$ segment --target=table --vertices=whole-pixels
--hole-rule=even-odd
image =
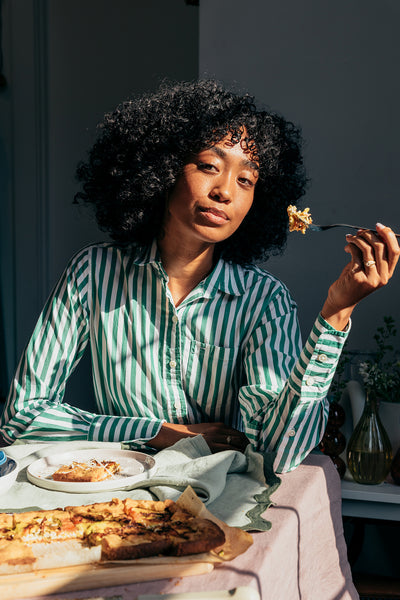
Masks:
[[[92,598],[117,596],[122,600],[135,600],[139,594],[174,593],[226,590],[242,586],[249,586],[255,589],[263,600],[357,600],[359,596],[353,584],[343,532],[341,513],[341,484],[335,468],[327,456],[312,453],[296,470],[281,476],[283,482],[273,496],[274,506],[270,507],[265,515],[272,524],[270,531],[253,533],[254,544],[246,553],[204,575],[167,579],[110,587],[64,593],[61,589],[57,591],[56,600]]]

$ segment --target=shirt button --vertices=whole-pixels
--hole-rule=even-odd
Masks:
[[[290,437],[294,437],[296,433],[294,429],[292,429],[288,431],[288,436]]]
[[[328,356],[326,354],[323,353],[319,354],[317,361],[318,360],[320,362],[324,363],[328,360]]]
[[[178,321],[178,317],[175,315],[173,315],[172,320],[173,323],[177,323]]]
[[[175,368],[177,363],[175,362],[177,361],[171,360],[169,364],[171,368]]]
[[[175,401],[174,406],[174,407],[177,411],[180,407],[180,403],[177,401]]]
[[[314,383],[314,378],[312,377],[308,377],[306,380],[307,387],[308,386],[312,386]]]

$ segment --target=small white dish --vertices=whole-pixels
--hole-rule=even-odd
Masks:
[[[18,473],[18,464],[15,460],[11,458],[7,458],[0,466],[0,495],[4,494],[11,488],[15,481],[17,477]]]
[[[155,463],[154,459],[145,453],[133,451],[107,449],[103,450],[95,449],[91,450],[87,449],[52,455],[37,460],[30,464],[27,470],[27,476],[29,481],[37,486],[50,490],[77,493],[87,493],[105,491],[129,489],[139,481],[144,480]],[[94,459],[99,461],[106,460],[112,460],[118,462],[121,466],[121,471],[113,476],[113,478],[96,482],[65,482],[52,480],[52,475],[59,467],[74,462],[86,462]]]

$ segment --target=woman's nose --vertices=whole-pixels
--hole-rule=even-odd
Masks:
[[[233,196],[232,183],[231,178],[225,177],[215,182],[214,186],[211,191],[211,197],[215,200],[220,202],[224,202],[224,203],[232,201]]]

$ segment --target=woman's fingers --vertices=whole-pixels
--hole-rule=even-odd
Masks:
[[[400,248],[396,237],[391,229],[378,223],[376,227],[376,234],[368,230],[361,230],[355,235],[346,235],[347,243],[345,251],[351,254],[351,261],[346,265],[338,279],[330,286],[327,298],[322,309],[322,316],[333,326],[338,329],[343,329],[347,324],[353,310],[358,302],[379,288],[387,284],[393,274],[400,255]]]
[[[385,226],[380,223],[377,223],[376,226],[380,239],[384,241],[386,247],[389,276],[390,278],[392,276],[400,256],[400,248],[398,240],[391,228]]]
[[[356,235],[348,235],[346,238],[350,245],[350,249],[356,269],[352,269],[352,273],[359,274],[357,279],[369,284],[374,288],[386,283],[388,278],[388,269],[385,254],[385,246],[376,235],[369,231],[360,230]]]
[[[349,244],[347,249],[352,255],[353,262],[352,269],[352,273],[357,274],[363,271],[364,277],[358,274],[357,279],[362,279],[373,288],[378,288],[386,284],[392,276],[399,258],[400,250],[396,237],[391,229],[377,223],[377,235],[369,230],[361,230],[355,235],[347,235],[346,238]]]
[[[347,235],[346,237],[348,244],[345,248],[345,251],[351,254],[352,259],[351,264],[347,265],[348,269],[347,270],[354,274],[363,271],[363,254],[356,244],[351,242],[351,238],[356,236]]]
[[[244,452],[249,442],[247,439],[245,443],[241,443],[240,445],[229,445],[226,443],[220,443],[209,440],[206,439],[206,441],[209,446],[212,453],[214,453],[229,450],[233,450],[237,451]]]
[[[245,434],[237,430],[229,428],[224,428],[223,430],[217,431],[206,431],[202,434],[205,440],[209,445],[212,452],[216,452],[224,450],[237,450],[244,451],[249,442]]]

